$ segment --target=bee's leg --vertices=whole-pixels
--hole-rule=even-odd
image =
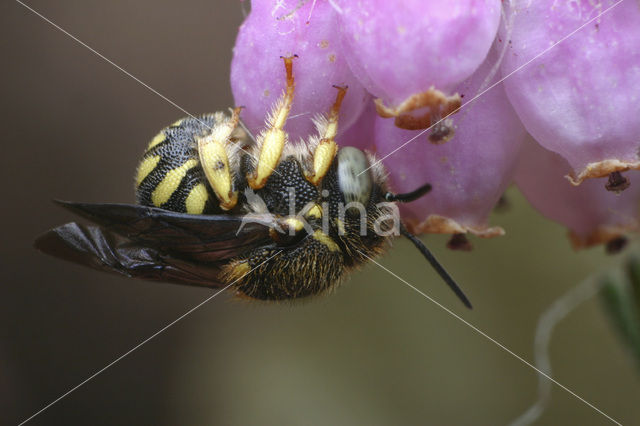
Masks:
[[[257,163],[254,171],[246,177],[249,185],[252,189],[259,189],[263,187],[279,162],[284,146],[288,138],[287,134],[283,129],[291,109],[294,93],[294,81],[292,69],[292,63],[294,56],[290,57],[283,57],[286,71],[286,88],[282,98],[277,101],[267,121],[268,129],[258,137],[258,143],[260,150]]]
[[[342,101],[347,91],[348,87],[342,87],[334,86],[339,90],[335,101],[329,113],[327,121],[320,133],[321,140],[316,147],[313,158],[313,171],[307,174],[307,179],[314,184],[317,185],[326,174],[337,152],[338,147],[334,140],[337,133],[339,112]]]
[[[251,299],[266,300],[291,300],[321,294],[335,287],[345,272],[345,255],[334,239],[320,230],[316,230],[313,234],[292,246],[268,246],[258,247],[246,252],[221,267],[221,278],[224,284],[233,286],[238,296]]]
[[[239,121],[239,115],[241,108],[234,108],[231,118],[220,120],[208,135],[198,140],[198,150],[199,158],[202,168],[209,183],[218,198],[220,206],[223,210],[230,210],[237,204],[238,196],[238,192],[233,190],[233,178],[229,158],[234,154],[237,147],[232,144],[230,140],[231,135],[237,128]]]

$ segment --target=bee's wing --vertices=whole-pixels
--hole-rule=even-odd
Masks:
[[[256,246],[270,243],[269,230],[273,223],[273,218],[268,215],[262,216],[253,216],[248,220],[241,216],[225,215],[196,215],[173,212],[158,208],[128,204],[115,204],[101,203],[97,204],[57,201],[64,207],[114,233],[125,237],[138,245],[157,249],[163,253],[175,253],[203,260],[214,260],[227,259],[235,256],[240,252]]]
[[[98,226],[85,226],[74,223],[69,223],[53,229],[40,236],[35,243],[36,248],[55,257],[103,271],[118,273],[130,277],[182,284],[215,287],[222,286],[218,280],[219,265],[215,262],[205,264],[192,262],[176,258],[162,253],[155,248],[140,246],[130,243],[127,239]]]

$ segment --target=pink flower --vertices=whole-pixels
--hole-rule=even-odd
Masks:
[[[636,1],[562,1],[546,0],[520,1],[507,10],[507,20],[512,19],[511,47],[505,56],[502,66],[503,73],[507,74],[524,66],[505,81],[507,95],[527,130],[542,146],[563,156],[570,164],[566,171],[577,184],[590,177],[603,177],[614,171],[640,168],[640,60],[640,4]]]
[[[340,116],[338,143],[374,151],[388,170],[390,183],[396,192],[410,191],[430,181],[434,189],[418,201],[401,206],[403,218],[415,232],[471,233],[485,237],[503,234],[502,228],[488,225],[488,215],[507,186],[512,182],[517,165],[517,184],[532,204],[546,216],[569,227],[576,248],[611,241],[638,227],[639,181],[634,183],[635,173],[621,174],[617,172],[640,168],[640,2],[621,1],[493,0],[410,1],[288,0],[257,0],[240,30],[234,51],[231,78],[236,104],[247,107],[242,116],[254,133],[262,129],[264,118],[285,85],[280,55],[298,54],[294,64],[296,92],[292,117],[285,127],[294,140],[315,133],[311,117],[327,112],[336,95],[333,85],[350,86]],[[620,191],[628,186],[631,177],[631,187],[618,196],[606,189]],[[571,186],[563,176],[567,174],[578,187]],[[522,151],[527,131],[532,137]]]
[[[263,126],[265,117],[284,89],[284,76],[281,56],[299,55],[294,64],[296,84],[295,98],[287,128],[292,142],[316,133],[312,120],[315,115],[327,113],[335,98],[336,92],[332,85],[349,86],[349,93],[343,103],[340,118],[340,129],[345,130],[355,121],[365,108],[369,96],[347,65],[346,56],[340,45],[337,13],[327,1],[308,2],[300,7],[298,0],[275,1],[271,0],[252,1],[252,11],[240,28],[236,42],[231,68],[231,83],[236,105],[245,107],[242,117],[251,131],[258,133]]]

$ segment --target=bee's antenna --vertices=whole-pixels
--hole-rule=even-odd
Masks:
[[[427,193],[432,189],[431,185],[428,183],[411,192],[402,194],[396,194],[389,192],[386,193],[384,197],[386,201],[393,202],[393,201],[404,202],[410,202],[415,200],[419,198]]]
[[[400,225],[400,233],[409,239],[424,256],[439,275],[458,297],[467,308],[472,309],[472,305],[462,290],[448,272],[444,268],[425,245],[417,237],[410,233],[408,231],[402,223]]]

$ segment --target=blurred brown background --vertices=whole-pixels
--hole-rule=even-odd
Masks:
[[[466,424],[493,425],[510,423],[536,399],[537,373],[375,265],[369,265],[332,296],[293,306],[236,303],[227,294],[215,298],[35,418],[30,424],[333,424]],[[2,59],[2,202],[0,386],[0,424],[19,423],[211,295],[211,290],[129,280],[92,271],[43,256],[31,248],[33,238],[45,229],[70,220],[72,216],[51,204],[51,198],[88,201],[132,202],[134,170],[146,142],[162,127],[186,115],[13,0],[0,4]],[[473,253],[454,253],[444,249],[446,237],[425,238],[465,289],[476,309],[467,312],[406,241],[399,240],[381,263],[528,360],[532,360],[533,336],[538,316],[558,297],[593,272],[620,259],[606,257],[601,249],[573,254],[561,227],[544,220],[513,190],[509,191],[511,210],[492,219],[509,233],[496,240],[476,241]],[[242,5],[234,1],[30,1],[29,5],[191,113],[209,112],[231,106],[228,72],[236,29],[242,19]],[[624,424],[638,423],[640,385],[634,363],[621,346],[597,300],[589,300],[555,329],[550,351],[556,379]],[[605,418],[560,388],[554,387],[551,404],[538,424],[609,424]]]

